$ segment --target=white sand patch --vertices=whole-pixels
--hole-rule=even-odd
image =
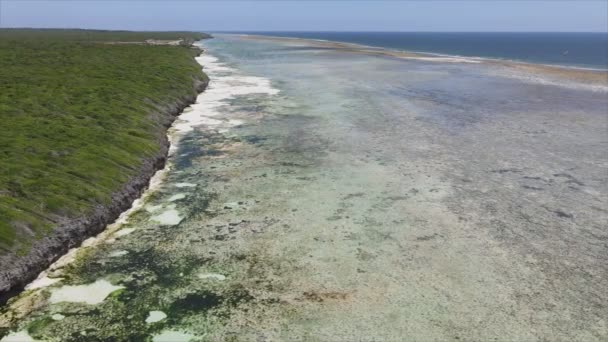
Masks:
[[[227,101],[237,96],[253,94],[263,94],[274,95],[279,93],[278,89],[272,87],[270,80],[262,77],[241,75],[237,74],[237,70],[229,67],[222,63],[215,57],[205,54],[196,58],[197,62],[202,65],[204,70],[213,80],[205,91],[198,96],[196,103],[190,106],[179,118],[173,127],[173,132],[178,135],[182,135],[194,129],[194,127],[204,126],[208,128],[216,128],[226,126],[230,127],[242,124],[242,122],[237,120],[232,120],[224,121],[212,118],[222,114],[219,109],[224,106],[229,105]]]
[[[11,333],[0,340],[0,342],[32,342],[39,341],[34,339],[25,331],[18,331],[20,332],[15,332]]]
[[[187,183],[183,182],[181,183],[175,183],[174,186],[179,188],[190,187],[195,187],[198,185],[194,183]]]
[[[31,290],[46,287],[63,280],[63,278],[50,278],[46,276],[46,272],[40,274],[38,278],[31,283],[26,286],[24,290]]]
[[[186,195],[185,193],[179,193],[172,196],[167,200],[170,202],[172,202],[178,200],[183,199],[187,196]]]
[[[118,257],[123,256],[129,253],[125,250],[117,250],[119,251],[114,251],[108,254],[109,257]]]
[[[194,337],[193,335],[177,331],[170,330],[166,330],[164,331],[158,335],[153,336],[153,337],[152,341],[157,342],[180,342],[191,341]]]
[[[226,276],[216,273],[203,273],[198,275],[198,277],[201,279],[212,279],[222,281],[226,279]]]
[[[130,234],[137,229],[135,228],[125,228],[117,231],[114,235],[116,237],[121,237]]]
[[[157,211],[162,208],[162,205],[147,205],[145,208],[146,211],[150,213]]]
[[[51,303],[68,302],[77,302],[89,304],[96,304],[100,303],[111,293],[117,290],[125,288],[122,286],[116,286],[105,280],[101,279],[93,283],[85,285],[65,286],[52,290],[49,301]]]
[[[175,209],[168,209],[161,213],[161,214],[151,217],[151,220],[159,223],[162,225],[176,225],[180,223],[183,218],[181,217],[179,212]]]
[[[153,323],[158,322],[166,318],[167,318],[167,316],[164,312],[160,311],[150,311],[148,316],[145,321],[147,323]]]
[[[57,321],[62,320],[66,317],[65,316],[61,314],[57,313],[58,314],[53,314],[51,317],[52,319]]]

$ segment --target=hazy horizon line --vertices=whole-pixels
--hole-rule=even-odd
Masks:
[[[319,33],[589,33],[604,34],[608,35],[608,31],[505,31],[498,30],[494,31],[446,31],[432,30],[428,31],[402,30],[330,30],[293,30],[289,29],[281,30],[250,30],[246,29],[234,30],[200,30],[178,29],[162,30],[156,29],[140,29],[136,30],[115,28],[111,29],[103,28],[64,27],[35,27],[19,26],[7,27],[0,25],[0,29],[17,29],[40,30],[80,30],[103,31],[150,32],[189,32],[212,33],[242,33],[246,32],[259,33],[281,32],[286,33],[308,33],[312,32]]]

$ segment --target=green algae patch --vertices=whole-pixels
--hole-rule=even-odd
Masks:
[[[49,325],[54,323],[56,321],[51,317],[44,317],[40,319],[38,319],[29,324],[27,328],[27,331],[29,335],[35,338],[39,336]]]

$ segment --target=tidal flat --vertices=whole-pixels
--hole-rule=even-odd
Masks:
[[[487,341],[605,341],[608,337],[608,230],[608,138],[608,84],[589,86],[584,79],[538,74],[531,78],[526,70],[487,63],[422,59],[347,51],[304,40],[284,40],[222,35],[204,43],[205,54],[197,59],[211,79],[209,86],[172,126],[170,158],[162,180],[118,228],[77,251],[73,261],[48,270],[45,285],[23,293],[0,311],[0,336],[50,341],[141,340],[273,340],[350,341],[354,340]],[[94,286],[104,290],[86,303],[69,298]]]

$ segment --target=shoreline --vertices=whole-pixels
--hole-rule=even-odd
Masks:
[[[335,49],[340,51],[407,59],[421,60],[435,62],[446,62],[480,64],[491,65],[506,68],[510,71],[536,75],[554,77],[560,80],[579,83],[593,87],[595,90],[608,92],[608,69],[597,69],[560,65],[537,63],[514,60],[483,57],[473,57],[401,50],[397,50],[360,44],[327,40],[292,37],[271,36],[250,34],[223,34],[229,36],[237,36],[244,39],[277,41],[282,42],[303,42],[329,49]]]
[[[159,113],[165,117],[163,124],[165,130],[159,137],[159,150],[154,156],[143,159],[138,172],[117,191],[112,194],[110,202],[106,205],[98,205],[90,215],[85,216],[66,221],[56,226],[51,234],[33,243],[27,255],[11,255],[3,256],[3,264],[11,265],[11,268],[2,272],[0,280],[0,306],[4,305],[12,298],[22,293],[31,282],[36,280],[42,273],[72,250],[79,247],[88,239],[106,231],[107,227],[120,220],[121,216],[135,206],[137,200],[141,198],[152,185],[153,177],[160,171],[165,169],[171,146],[171,141],[168,134],[170,128],[175,120],[182,114],[184,109],[196,102],[197,96],[206,89],[209,82],[209,78],[193,78],[192,93],[184,95],[172,103],[167,103]],[[200,50],[198,57],[204,52],[192,44],[190,47]]]

